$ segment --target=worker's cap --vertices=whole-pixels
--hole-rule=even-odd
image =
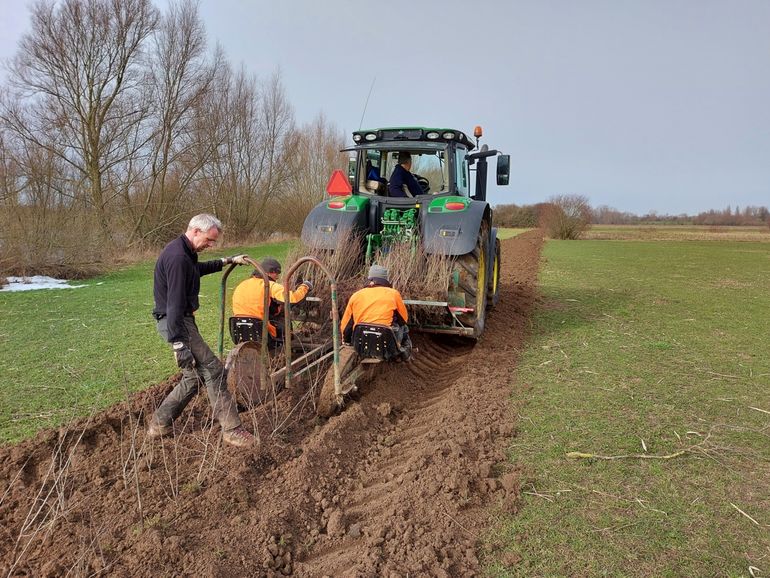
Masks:
[[[263,259],[260,263],[261,268],[267,273],[274,273],[281,274],[281,265],[277,259],[270,257],[268,257]]]
[[[388,269],[379,265],[373,264],[370,268],[368,274],[368,279],[381,279],[385,281],[389,281],[389,273]]]

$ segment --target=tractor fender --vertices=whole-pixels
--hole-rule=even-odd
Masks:
[[[478,235],[484,220],[491,221],[491,211],[487,202],[480,201],[471,201],[464,211],[437,213],[423,212],[422,230],[425,252],[429,254],[462,255],[471,252],[476,246]]]
[[[349,204],[352,210],[336,210],[328,208],[328,201],[323,201],[311,210],[304,222],[301,235],[301,239],[306,245],[325,250],[333,250],[338,248],[337,240],[340,234],[346,235],[353,230],[363,230],[367,228],[368,202],[357,208]]]

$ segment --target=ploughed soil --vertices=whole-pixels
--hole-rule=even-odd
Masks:
[[[128,401],[57,430],[41,431],[34,439],[0,449],[0,573],[13,576],[284,576],[472,576],[483,572],[484,534],[496,512],[515,510],[519,491],[518,474],[506,462],[506,448],[516,430],[512,382],[536,296],[536,281],[542,238],[536,230],[502,242],[501,300],[488,316],[485,334],[475,346],[459,340],[416,335],[414,341],[419,350],[413,363],[380,365],[377,374],[339,414],[326,421],[315,417],[313,396],[318,394],[308,380],[292,385],[273,402],[241,415],[247,428],[260,434],[260,448],[245,451],[222,445],[218,428],[207,423],[209,408],[205,393],[197,397],[177,422],[174,436],[154,441],[145,439],[145,420],[174,384],[174,378],[136,395]]]

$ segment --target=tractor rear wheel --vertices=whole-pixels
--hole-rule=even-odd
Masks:
[[[342,404],[342,399],[335,394],[334,373],[334,365],[332,364],[328,370],[322,386],[316,410],[317,415],[323,417],[327,418],[333,415]],[[356,366],[357,356],[355,350],[351,347],[341,347],[339,357],[339,368],[340,382],[342,383]]]
[[[473,328],[473,338],[478,339],[484,330],[487,301],[487,278],[486,271],[487,263],[488,225],[483,223],[478,235],[476,246],[471,252],[461,256],[457,260],[460,275],[459,282],[460,288],[465,292],[465,306],[473,309],[473,312],[462,314],[459,318],[462,323]]]
[[[499,239],[495,239],[495,245],[493,255],[494,260],[492,264],[491,271],[488,282],[487,303],[487,308],[489,309],[495,306],[499,300],[499,279],[500,273],[501,251]]]

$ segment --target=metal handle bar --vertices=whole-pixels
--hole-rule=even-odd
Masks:
[[[335,392],[339,392],[340,388],[339,359],[340,342],[339,329],[339,313],[337,305],[337,288],[336,281],[330,270],[316,258],[311,256],[300,257],[290,268],[285,275],[284,282],[285,305],[286,307],[284,345],[286,364],[285,384],[287,388],[291,386],[292,371],[291,366],[291,311],[290,282],[297,269],[303,264],[308,262],[320,268],[326,275],[330,282],[332,305],[333,347],[333,359]]]
[[[270,280],[267,274],[258,263],[249,257],[245,257],[246,260],[262,277],[264,285],[263,297],[264,295],[262,329],[262,341],[260,349],[261,357],[261,366],[260,379],[263,384],[269,383],[268,366],[269,320],[269,299],[270,301],[269,288]],[[226,285],[227,279],[232,271],[237,265],[233,263],[228,268],[223,275],[220,290],[220,327],[218,345],[219,358],[223,361],[225,312],[226,306]]]

